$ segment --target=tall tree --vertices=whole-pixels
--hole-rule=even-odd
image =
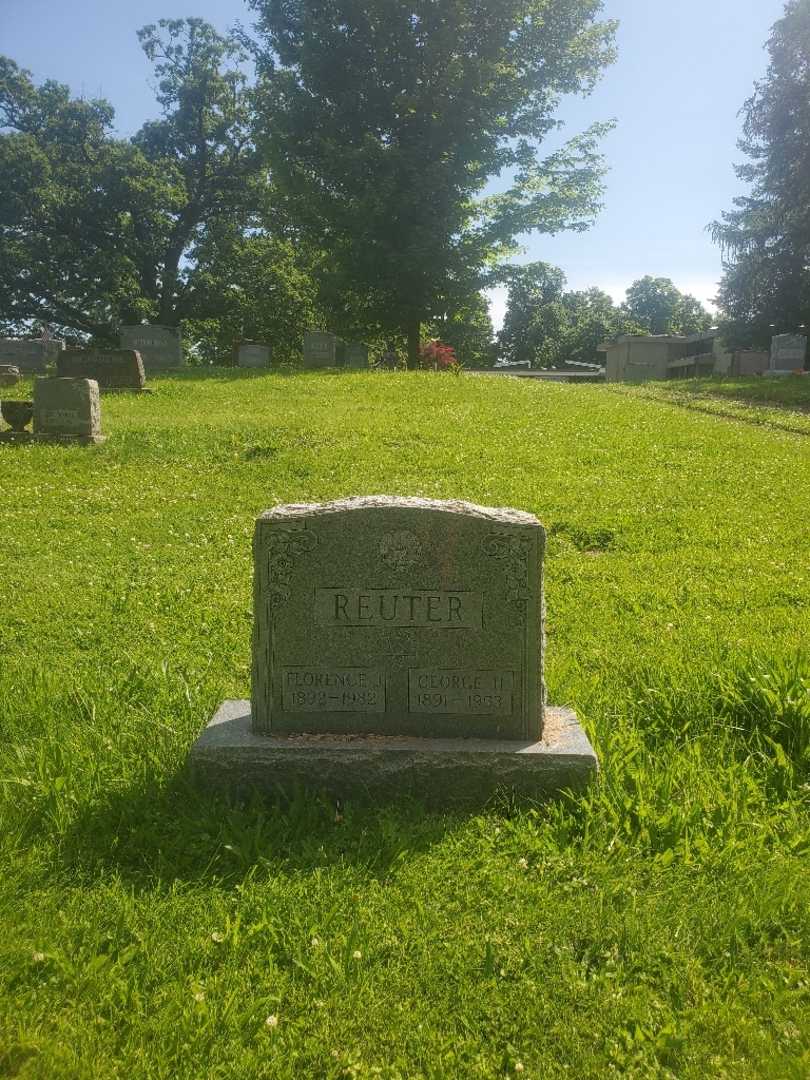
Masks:
[[[498,342],[501,357],[512,362],[529,361],[533,366],[550,367],[575,363],[598,364],[597,348],[604,341],[625,333],[636,334],[646,332],[623,309],[615,306],[611,297],[598,288],[576,291],[565,291],[566,278],[561,270],[542,262],[507,268],[504,275],[508,282],[508,297],[506,314]]]
[[[561,94],[588,91],[612,56],[613,24],[597,21],[602,0],[248,0],[258,14],[257,56],[262,77],[263,135],[274,173],[297,221],[330,252],[326,271],[336,291],[349,290],[377,322],[407,339],[410,364],[416,364],[421,325],[462,304],[483,284],[492,262],[514,251],[514,238],[523,232],[586,228],[598,207],[602,163],[596,148],[606,125],[596,125],[542,160],[538,147],[555,127],[554,113]],[[513,175],[509,188],[500,194],[479,198],[488,180],[501,173]]]
[[[767,343],[774,331],[796,331],[810,324],[810,0],[788,0],[783,17],[773,26],[767,46],[770,58],[768,71],[744,106],[743,135],[737,145],[749,160],[735,169],[740,179],[750,185],[749,193],[734,200],[735,207],[710,227],[726,256],[725,271],[718,295],[724,334],[731,344]]]
[[[529,361],[533,366],[546,367],[557,362],[560,357],[567,316],[563,303],[563,296],[566,280],[564,273],[558,268],[542,261],[507,268],[502,274],[507,281],[507,307],[502,328],[497,339],[500,358],[513,363]]]
[[[192,308],[193,276],[183,273],[182,264],[208,229],[225,219],[245,225],[261,207],[267,176],[252,140],[253,101],[241,63],[247,58],[234,36],[223,36],[201,18],[163,19],[138,31],[139,40],[158,77],[157,99],[162,111],[161,120],[147,122],[132,140],[148,161],[164,165],[173,181],[175,201],[147,218],[141,216],[132,223],[141,249],[141,277],[144,294],[151,300],[157,320],[171,325]]]
[[[620,308],[615,305],[611,296],[598,288],[592,287],[585,290],[566,292],[563,296],[563,304],[568,315],[568,323],[561,351],[562,360],[566,363],[578,363],[593,364],[600,361],[596,351],[602,343],[623,334],[637,334],[643,332],[639,325]]]
[[[228,363],[235,343],[242,339],[271,343],[274,363],[292,360],[300,353],[302,328],[319,324],[322,320],[316,287],[311,272],[314,255],[306,250],[297,238],[280,230],[243,230],[228,222],[208,228],[194,252],[193,293],[194,302],[185,324],[196,354],[202,362]]]
[[[622,308],[625,315],[649,334],[689,335],[704,332],[711,326],[712,316],[695,297],[681,292],[669,278],[660,277],[656,278],[648,275],[632,283],[626,292],[626,298]]]
[[[221,228],[224,221],[244,229],[258,224],[254,217],[266,200],[267,175],[251,139],[252,97],[239,63],[245,59],[235,39],[223,37],[201,19],[164,20],[139,32],[142,46],[155,67],[161,119],[148,122],[130,141],[112,137],[113,108],[106,102],[71,99],[68,87],[49,81],[39,87],[11,59],[0,58],[0,304],[0,318],[7,329],[20,330],[31,320],[45,320],[74,334],[110,338],[117,323],[148,318],[172,325],[195,312],[195,249],[205,241],[207,230]]]
[[[0,323],[5,331],[21,331],[29,320],[43,320],[78,333],[103,335],[118,308],[138,293],[136,265],[130,257],[129,228],[124,207],[135,207],[142,192],[151,189],[151,199],[169,199],[170,193],[162,175],[155,173],[137,149],[110,137],[113,109],[107,102],[70,99],[68,88],[50,80],[39,87],[11,59],[0,57]]]
[[[459,362],[465,366],[491,366],[494,361],[494,332],[487,299],[480,291],[472,294],[466,303],[460,303],[455,306],[454,310],[434,319],[429,327],[429,336],[452,346]]]

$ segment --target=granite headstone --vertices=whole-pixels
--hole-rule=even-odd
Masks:
[[[245,368],[268,368],[271,360],[271,349],[269,345],[244,341],[237,346],[236,355],[237,366]]]
[[[425,805],[479,806],[500,789],[535,798],[583,788],[598,772],[597,758],[572,709],[545,705],[543,677],[543,528],[532,514],[455,502],[375,496],[318,505],[282,506],[260,515],[254,533],[254,615],[252,700],[224,700],[190,750],[190,764],[207,789],[219,787],[242,795],[256,789],[283,796],[308,788],[365,802],[410,795]]]
[[[120,343],[122,348],[137,351],[140,355],[146,372],[179,368],[183,363],[181,337],[179,328],[150,324],[141,324],[130,326],[122,326],[120,330]]]
[[[790,372],[804,368],[807,346],[807,337],[803,335],[781,334],[772,338],[769,370],[775,372]]]
[[[46,370],[47,364],[55,361],[64,347],[64,341],[57,339],[0,339],[0,363],[14,365],[23,373],[43,374]]]
[[[340,366],[343,360],[343,350],[344,344],[335,334],[317,331],[309,331],[304,334],[303,349],[303,366],[308,369],[314,369]]]
[[[487,509],[464,503],[372,496],[322,505],[285,506],[266,512],[257,520],[254,542],[253,724],[258,732],[370,732],[393,735],[456,736],[500,739],[540,739],[543,714],[542,653],[542,561],[545,533],[536,518],[520,511]]]
[[[93,379],[57,377],[53,378],[37,378],[34,382],[34,436],[45,436],[84,442],[99,442],[104,439],[101,433],[99,391],[98,385]]]
[[[92,379],[98,383],[100,391],[106,389],[143,391],[145,382],[144,368],[139,352],[129,349],[113,349],[109,350],[65,350],[57,359],[57,375],[63,377]]]

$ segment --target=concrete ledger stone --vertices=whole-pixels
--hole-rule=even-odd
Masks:
[[[253,733],[249,700],[225,700],[191,749],[188,764],[195,778],[209,788],[243,796],[255,791],[284,798],[301,788],[326,793],[329,797],[374,802],[401,796],[411,796],[431,806],[472,807],[483,805],[496,791],[507,790],[527,799],[544,799],[566,790],[581,791],[598,775],[598,760],[572,709],[547,706],[543,739],[535,741],[366,735],[301,734],[269,735]]]

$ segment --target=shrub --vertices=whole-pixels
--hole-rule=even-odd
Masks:
[[[432,340],[422,345],[420,349],[420,365],[423,369],[440,370],[458,370],[460,365],[453,347],[438,340]]]

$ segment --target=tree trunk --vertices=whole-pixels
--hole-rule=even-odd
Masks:
[[[407,346],[407,366],[409,370],[417,369],[419,365],[420,327],[420,320],[417,318],[408,322],[406,326]]]

